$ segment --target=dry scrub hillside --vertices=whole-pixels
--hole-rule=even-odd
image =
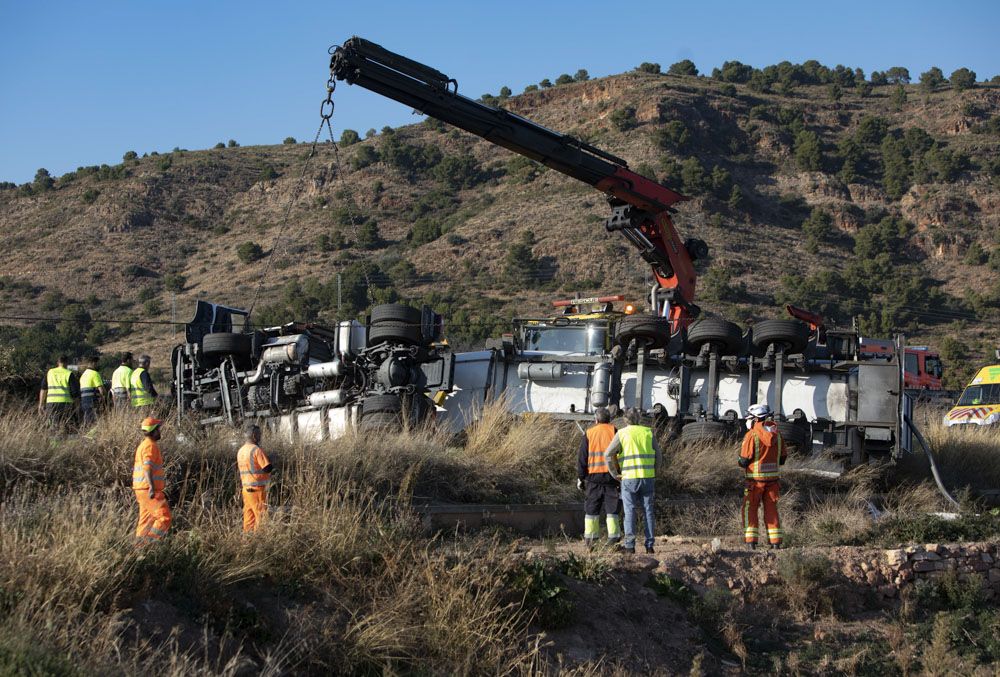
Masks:
[[[645,265],[620,236],[603,231],[606,210],[601,194],[456,130],[429,121],[320,147],[313,159],[305,143],[132,155],[117,167],[94,167],[0,191],[0,310],[33,315],[69,314],[90,333],[95,318],[185,318],[194,299],[210,298],[245,307],[254,297],[265,256],[271,255],[271,273],[263,283],[263,320],[353,315],[374,298],[431,301],[452,320],[451,333],[459,344],[477,344],[515,314],[543,313],[549,299],[578,293],[623,291],[641,300],[650,280]],[[760,88],[710,78],[639,72],[571,83],[491,101],[623,157],[632,167],[694,197],[676,215],[680,231],[704,239],[713,251],[699,287],[703,306],[736,319],[779,313],[776,303],[791,302],[819,309],[842,322],[859,315],[865,330],[878,335],[902,329],[919,341],[954,337],[946,352],[955,366],[980,358],[993,344],[990,326],[1000,304],[998,149],[1000,145],[1000,86],[983,84],[962,92],[916,86]],[[109,324],[92,331],[88,342],[107,348],[154,344],[162,356],[174,337],[167,328]]]

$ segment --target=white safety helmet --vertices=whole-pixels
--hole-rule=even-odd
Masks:
[[[747,418],[762,419],[772,415],[773,413],[769,405],[765,404],[754,404],[749,407],[747,413]]]

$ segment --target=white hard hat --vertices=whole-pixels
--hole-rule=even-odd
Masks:
[[[765,404],[757,404],[749,406],[747,413],[747,418],[765,418],[769,416],[773,413],[769,405]]]

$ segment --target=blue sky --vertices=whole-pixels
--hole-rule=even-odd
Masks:
[[[39,2],[0,0],[0,180],[28,182],[40,166],[57,175],[84,165],[119,162],[124,151],[168,151],[176,146],[197,150],[234,137],[243,145],[279,143],[288,135],[311,140],[316,128],[328,67],[327,47],[357,34],[455,76],[463,93],[476,96],[508,86],[518,93],[528,84],[585,68],[594,77],[627,71],[645,60],[668,64],[689,57],[704,73],[732,58],[761,67],[784,60],[799,62],[812,58],[830,66],[840,63],[869,71],[897,65],[908,67],[914,77],[934,64],[947,74],[961,66],[971,67],[981,79],[1000,74],[1000,2],[984,2],[691,2],[500,2],[358,2],[155,1]],[[336,96],[335,132],[413,122],[412,111],[362,90],[341,85]]]

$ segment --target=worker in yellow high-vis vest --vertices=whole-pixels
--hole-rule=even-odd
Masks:
[[[60,430],[64,430],[73,415],[75,407],[74,402],[79,396],[79,384],[74,374],[67,368],[68,362],[68,356],[60,355],[57,360],[57,366],[48,370],[41,382],[38,406],[39,414],[46,413],[50,422]]]
[[[624,516],[624,537],[621,550],[630,554],[635,552],[635,523],[637,509],[641,508],[644,516],[645,544],[646,554],[654,553],[654,506],[656,469],[662,465],[662,453],[650,427],[642,425],[643,419],[641,410],[632,407],[626,414],[628,425],[617,432],[605,452],[605,458],[610,474],[621,481],[621,494]]]
[[[141,355],[138,362],[139,366],[132,373],[130,379],[130,387],[131,401],[133,408],[142,409],[144,408],[149,409],[156,403],[157,393],[155,388],[152,383],[148,370],[150,366],[151,360],[150,355]]]
[[[114,371],[111,378],[111,390],[113,402],[116,409],[127,408],[131,406],[131,399],[130,395],[131,383],[131,378],[133,370],[133,357],[131,352],[124,352],[120,359],[120,364]]]
[[[105,405],[107,392],[103,378],[97,369],[98,361],[96,356],[90,355],[84,361],[86,368],[79,377],[80,389],[81,422],[85,426],[93,424],[97,418],[97,412]]]

